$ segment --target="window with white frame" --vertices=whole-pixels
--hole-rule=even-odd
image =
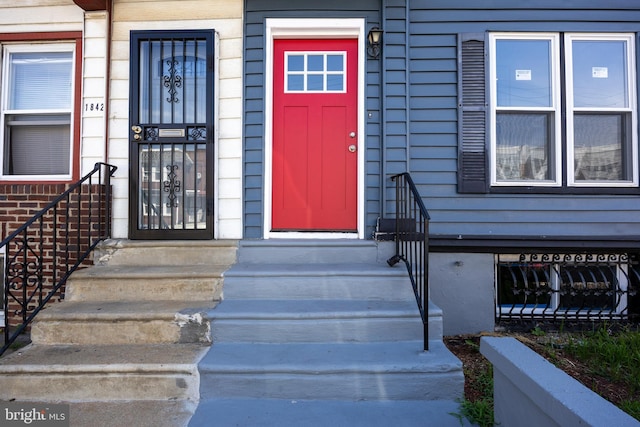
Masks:
[[[490,177],[492,186],[603,187],[629,187],[638,185],[636,73],[634,56],[635,48],[633,34],[543,33],[490,33],[490,70]]]
[[[2,101],[0,114],[1,128],[0,132],[3,145],[1,168],[2,179],[63,179],[71,177],[72,171],[73,132],[74,66],[75,44],[41,44],[19,45],[4,45],[2,60]]]
[[[334,52],[326,53],[313,51],[313,52],[295,52],[285,52],[285,80],[287,93],[342,93],[346,91],[346,52]]]

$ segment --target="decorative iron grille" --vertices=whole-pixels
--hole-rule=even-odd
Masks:
[[[498,255],[496,266],[496,317],[498,321],[503,320],[631,320],[640,318],[639,300],[640,280],[640,264],[636,255],[622,254],[537,254]]]

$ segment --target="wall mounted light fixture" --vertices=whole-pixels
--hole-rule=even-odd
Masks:
[[[367,35],[368,44],[367,48],[367,52],[370,57],[377,60],[380,56],[381,50],[381,41],[383,30],[377,27],[372,27],[369,31]]]

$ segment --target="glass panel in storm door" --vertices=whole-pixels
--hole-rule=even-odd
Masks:
[[[138,150],[139,164],[138,225],[139,229],[155,230],[160,229],[183,230],[206,229],[206,172],[206,144],[207,138],[206,115],[206,99],[207,57],[205,40],[164,39],[143,41],[140,45],[140,84],[138,108],[139,122],[142,129]]]

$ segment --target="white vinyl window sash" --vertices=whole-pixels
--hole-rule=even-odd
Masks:
[[[3,159],[0,163],[2,179],[9,180],[26,180],[69,179],[71,175],[73,137],[72,126],[73,120],[74,54],[74,44],[35,44],[33,45],[8,45],[3,48],[2,81],[2,102],[0,116],[0,135],[3,145],[0,155]]]
[[[569,186],[638,186],[636,86],[635,79],[634,37],[630,34],[565,34],[567,129],[567,180]]]
[[[583,187],[638,187],[637,98],[636,94],[635,43],[633,34],[605,34],[565,33],[562,48],[559,33],[491,33],[489,37],[490,47],[490,161],[492,186]],[[562,60],[565,64],[564,72],[559,71]],[[564,108],[560,97],[564,98]]]
[[[559,34],[509,33],[492,33],[490,37],[490,66],[491,114],[490,118],[491,140],[491,185],[496,186],[561,186],[560,162],[561,154],[559,69]]]

